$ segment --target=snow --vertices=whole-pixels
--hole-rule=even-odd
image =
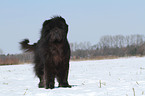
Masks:
[[[33,69],[33,64],[15,65],[4,66],[0,66],[0,96],[135,96],[145,96],[145,57],[132,57],[128,58],[124,58],[103,60],[81,61],[71,61],[70,64],[69,79],[69,83],[74,87],[70,88],[60,88],[56,87],[58,86],[57,80],[55,84],[55,89],[49,90],[51,89],[38,88],[37,84],[38,84],[39,80],[38,79],[35,75]]]

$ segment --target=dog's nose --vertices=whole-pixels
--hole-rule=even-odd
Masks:
[[[58,30],[55,30],[56,33],[58,33]]]
[[[56,31],[54,32],[59,32],[59,29],[57,28],[53,29]]]

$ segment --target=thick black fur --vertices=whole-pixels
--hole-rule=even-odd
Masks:
[[[44,86],[47,90],[48,88],[53,89],[54,87],[55,79],[56,77],[59,84],[59,87],[71,87],[68,83],[68,73],[69,69],[70,51],[70,47],[67,38],[68,29],[68,25],[66,24],[65,19],[59,16],[56,17],[54,17],[49,20],[47,20],[43,23],[43,27],[42,27],[40,40],[32,45],[28,45],[29,41],[28,39],[23,40],[25,41],[20,42],[21,46],[21,50],[22,49],[25,51],[33,51],[34,53],[34,61],[35,67],[34,67],[36,75],[37,75],[40,80],[39,85],[38,83],[39,88],[43,88]]]

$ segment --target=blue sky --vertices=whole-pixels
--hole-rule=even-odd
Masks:
[[[3,51],[3,53],[8,54],[8,53],[13,54],[22,52],[20,49],[19,42],[23,40],[24,38],[28,38],[30,41],[30,43],[38,42],[36,41],[39,39],[41,27],[44,20],[50,19],[52,16],[56,15],[60,15],[65,18],[69,26],[69,31],[68,38],[69,42],[81,42],[88,41],[92,43],[92,44],[96,44],[102,36],[107,35],[119,35],[117,34],[125,35],[140,34],[145,35],[145,0],[22,0],[1,0],[0,3],[0,47]]]

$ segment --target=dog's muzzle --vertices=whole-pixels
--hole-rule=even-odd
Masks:
[[[55,27],[57,28],[52,29],[50,32],[50,41],[53,42],[61,42],[63,40],[64,34],[63,30],[59,28]]]

